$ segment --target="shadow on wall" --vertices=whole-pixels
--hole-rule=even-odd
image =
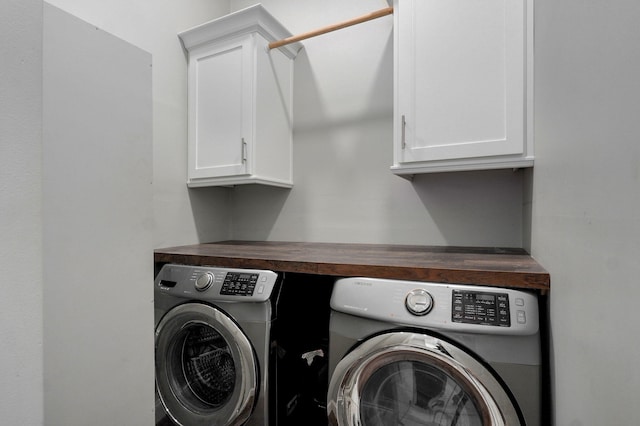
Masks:
[[[296,209],[296,231],[299,238],[315,241],[356,242],[384,242],[389,220],[384,215],[387,196],[392,176],[389,170],[392,160],[393,72],[393,44],[392,29],[388,22],[377,22],[375,33],[367,33],[375,29],[369,26],[333,33],[330,39],[317,40],[297,57],[295,82],[294,175],[296,183],[291,203]],[[349,38],[349,30],[361,36]]]
[[[381,32],[375,36],[381,40],[372,47],[368,44],[368,40],[350,39],[348,43],[339,38],[345,34],[333,33],[323,36],[332,40],[309,40],[306,47],[299,52],[295,62],[294,89],[294,146],[296,133],[323,130],[360,124],[381,117],[385,118],[393,114],[393,34],[389,28],[387,33]],[[344,51],[329,47],[341,43]],[[353,51],[358,51],[361,55],[355,55]]]
[[[198,243],[203,243],[230,239],[231,235],[231,193],[232,189],[225,187],[202,187],[188,189],[188,195],[192,210]],[[212,200],[218,200],[219,205],[212,204]]]
[[[523,170],[493,170],[426,174],[416,175],[412,183],[415,191],[448,245],[514,247],[522,248],[523,242]],[[493,235],[487,235],[487,230],[494,230]]]
[[[246,185],[239,185],[229,191],[229,239],[264,241],[269,240],[273,232],[279,217],[290,194],[291,189],[263,185],[250,184]]]
[[[532,221],[533,197],[533,182],[534,168],[528,168],[523,170],[523,248],[531,254]]]
[[[295,59],[294,94],[293,162],[294,186],[291,190],[261,186],[238,186],[232,190],[232,235],[234,239],[257,240],[322,241],[343,242],[368,241],[383,233],[389,221],[382,215],[390,180],[396,179],[389,170],[392,160],[393,67],[392,56],[393,52],[391,28],[388,24],[385,32],[376,31],[371,37],[382,39],[372,46],[369,38],[349,37],[347,32],[326,35],[323,40],[310,40]],[[334,48],[339,42],[345,51]],[[363,209],[372,213],[363,217]],[[360,56],[352,55],[354,51],[362,52]],[[353,28],[354,32],[367,30]]]

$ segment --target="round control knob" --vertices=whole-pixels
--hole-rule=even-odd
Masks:
[[[208,289],[212,284],[214,279],[213,274],[210,272],[205,272],[197,277],[195,283],[195,288],[199,291],[204,291]]]
[[[431,310],[433,306],[433,299],[431,295],[426,291],[422,289],[415,289],[408,293],[405,300],[405,305],[409,312],[414,315],[418,316],[422,316],[428,314]]]

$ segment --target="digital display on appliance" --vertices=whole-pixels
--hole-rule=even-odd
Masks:
[[[477,294],[476,296],[476,300],[479,301],[495,302],[495,295],[491,294]]]
[[[477,291],[457,290],[453,290],[452,296],[452,322],[460,323],[484,325],[507,327],[511,327],[510,316],[509,298],[507,293],[496,293]]]
[[[226,275],[220,291],[220,295],[226,295],[249,296],[253,295],[259,274],[255,273],[246,273],[228,272]]]

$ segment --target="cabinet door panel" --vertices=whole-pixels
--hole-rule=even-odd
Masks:
[[[268,49],[269,41],[292,37],[291,33],[259,3],[181,32],[179,36],[188,54],[189,73],[188,78],[188,187],[231,186],[242,184],[261,184],[287,188],[292,187],[292,119],[293,61],[303,44],[297,42],[275,49]]]
[[[399,116],[404,118],[404,148],[399,147],[399,162],[431,161],[490,156],[519,154],[523,152],[524,140],[525,52],[525,12],[523,0],[400,0],[399,16],[397,77]]]
[[[245,148],[242,142],[251,138],[251,105],[250,86],[251,82],[250,65],[250,47],[247,42],[234,41],[220,46],[214,50],[208,49],[206,54],[191,56],[192,84],[189,89],[190,109],[189,119],[194,121],[190,126],[191,132],[189,136],[191,141],[189,149],[190,163],[196,167],[190,170],[190,178],[242,175],[249,173]]]

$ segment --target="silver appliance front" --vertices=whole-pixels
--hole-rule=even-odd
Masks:
[[[389,332],[369,338],[344,357],[338,364],[331,378],[328,395],[329,425],[352,426],[358,425],[379,426],[394,424],[408,426],[419,425],[463,425],[467,426],[484,425],[517,425],[521,423],[516,409],[502,386],[488,369],[465,351],[457,346],[428,334],[408,332]]]
[[[353,277],[336,280],[332,291],[329,348],[329,388],[327,398],[330,425],[349,426],[371,426],[391,424],[416,425],[475,425],[540,426],[541,353],[538,304],[535,294],[514,289],[480,286]]]
[[[254,408],[260,383],[257,363],[251,343],[235,322],[219,309],[203,303],[192,302],[176,306],[165,314],[156,327],[155,336],[156,388],[165,413],[175,424],[184,426],[215,425],[232,426],[244,424],[249,418]]]

